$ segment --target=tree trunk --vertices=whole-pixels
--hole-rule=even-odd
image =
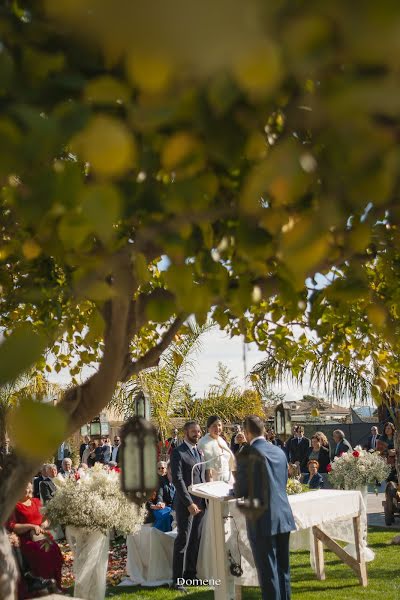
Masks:
[[[0,598],[3,600],[16,600],[17,596],[17,589],[18,571],[16,563],[8,537],[4,528],[0,527]]]

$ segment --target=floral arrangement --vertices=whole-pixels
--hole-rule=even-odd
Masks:
[[[295,478],[288,478],[286,489],[287,495],[292,495],[302,493],[304,490],[304,486]]]
[[[78,480],[72,479],[61,480],[54,478],[57,490],[54,496],[42,510],[50,522],[64,526],[72,526],[92,530],[99,530],[104,533],[113,528],[124,533],[134,532],[143,524],[145,515],[145,506],[138,507],[130,502],[120,490],[120,474],[114,471],[106,471],[101,464],[97,464]]]
[[[357,489],[364,486],[385,480],[389,476],[390,469],[385,460],[376,452],[370,452],[363,450],[358,445],[353,452],[344,453],[339,457],[335,457],[331,465],[328,465],[329,480],[335,488],[342,489]]]

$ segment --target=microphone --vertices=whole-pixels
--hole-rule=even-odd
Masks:
[[[214,461],[224,455],[222,450],[221,454],[218,455],[211,458],[206,461],[202,461],[197,463],[193,465],[191,472],[191,486],[193,486],[193,481],[194,469],[199,466],[207,464]]]

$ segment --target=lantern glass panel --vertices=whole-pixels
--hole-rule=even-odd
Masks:
[[[105,435],[108,436],[109,434],[109,423],[107,422],[102,422],[100,423],[101,429],[101,435]]]
[[[139,438],[133,433],[129,433],[126,437],[125,442],[122,474],[123,474],[124,479],[125,490],[138,490],[142,489],[141,457],[140,442]]]
[[[101,427],[100,422],[90,423],[90,435],[94,435],[99,436],[101,435]]]
[[[137,398],[136,405],[136,412],[137,416],[144,418],[145,418],[145,401],[143,396],[142,394]]]
[[[89,426],[86,424],[80,428],[80,432],[81,436],[84,436],[89,435]]]
[[[154,489],[158,487],[157,460],[157,450],[154,441],[154,437],[150,431],[145,437],[144,442],[144,480],[146,489]]]

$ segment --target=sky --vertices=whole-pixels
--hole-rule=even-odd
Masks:
[[[201,351],[194,357],[195,367],[193,375],[186,377],[193,391],[198,395],[202,395],[209,385],[215,383],[218,361],[228,366],[234,376],[237,377],[239,385],[244,386],[243,343],[241,337],[230,338],[226,333],[221,331],[217,328],[213,328],[211,331],[203,335],[201,339],[202,345]],[[246,357],[247,373],[249,373],[254,365],[259,362],[265,357],[265,353],[259,351],[255,344],[246,344]],[[298,387],[283,386],[282,390],[280,387],[273,388],[278,392],[283,391],[286,395],[286,400],[298,400],[309,390]]]

